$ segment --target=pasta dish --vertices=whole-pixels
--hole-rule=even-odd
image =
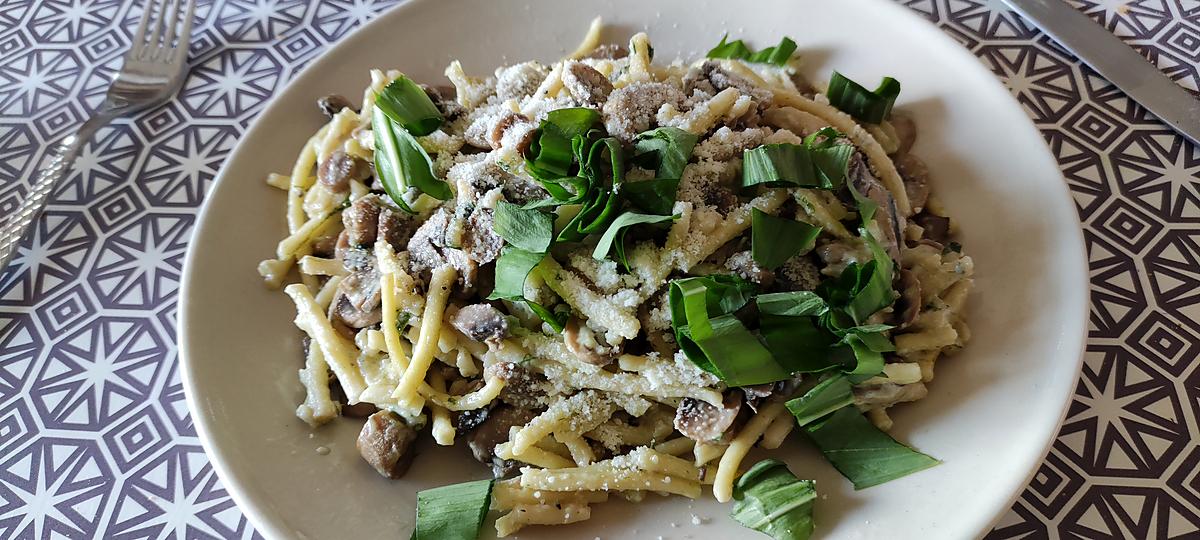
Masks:
[[[724,37],[703,59],[661,61],[643,32],[623,44],[603,43],[598,18],[577,50],[552,64],[532,61],[496,68],[490,76],[454,61],[444,71],[449,84],[412,80],[400,71],[373,70],[360,103],[332,94],[317,103],[329,121],[307,141],[289,174],[271,174],[266,182],[286,193],[287,235],[258,270],[269,286],[282,288],[294,303],[303,343],[298,417],[314,428],[343,416],[363,422],[357,445],[366,463],[385,478],[401,478],[412,462],[419,437],[445,447],[464,442],[492,478],[420,491],[413,538],[474,538],[489,511],[502,538],[530,525],[560,525],[589,519],[592,506],[614,496],[636,501],[655,494],[699,498],[707,485],[739,523],[779,539],[808,538],[820,521],[812,515],[818,487],[778,459],[746,462],[752,447],[774,450],[789,436],[807,440],[859,490],[935,466],[938,461],[889,437],[889,407],[925,397],[938,358],[962,347],[970,335],[962,314],[972,283],[973,263],[954,239],[956,225],[930,190],[926,168],[911,151],[917,133],[913,119],[894,107],[901,83],[888,77],[873,91],[834,71],[827,82],[808,81],[797,71],[803,56],[790,38],[760,51]]]

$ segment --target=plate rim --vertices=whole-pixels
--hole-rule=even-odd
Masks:
[[[190,417],[198,439],[210,464],[238,509],[264,538],[289,538],[294,533],[266,515],[259,505],[253,503],[211,435],[209,421],[199,406],[198,390],[194,387],[193,374],[196,364],[190,361],[189,342],[189,291],[194,279],[198,258],[195,239],[211,220],[213,195],[219,187],[232,182],[227,180],[229,164],[249,148],[239,142],[226,157],[212,183],[196,217],[189,239],[177,295],[176,345],[180,377]],[[976,536],[981,537],[994,528],[1024,491],[1048,455],[1066,418],[1085,357],[1090,313],[1090,280],[1087,250],[1078,208],[1062,170],[1047,144],[1042,144],[1037,156],[1051,164],[1055,172],[1053,186],[1071,205],[1074,225],[1068,235],[1077,248],[1075,256],[1060,262],[1074,262],[1080,277],[1076,292],[1083,304],[1065,313],[1078,312],[1078,335],[1062,335],[1064,357],[1073,350],[1074,373],[1061,393],[1058,416],[1034,460],[1026,465],[1027,471],[986,522],[982,521]],[[252,140],[267,128],[263,119],[281,102],[278,97],[305,82],[331,62],[331,53],[357,41],[377,26],[384,26],[402,19],[406,12],[437,0],[405,0],[380,13],[373,19],[331,44],[316,58],[298,72],[266,102],[240,140]],[[1003,90],[1008,105],[1020,112],[1025,136],[1045,141],[1042,134],[1028,114],[999,78],[969,50],[933,23],[907,7],[890,0],[858,0],[886,12],[885,17],[893,17],[931,40],[940,41],[948,53],[973,62],[990,75],[990,82]]]

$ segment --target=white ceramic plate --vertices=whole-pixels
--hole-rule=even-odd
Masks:
[[[895,436],[944,461],[939,467],[857,493],[816,452],[795,443],[782,454],[797,475],[816,479],[822,496],[816,506],[820,538],[966,538],[982,534],[1009,505],[1039,463],[1068,403],[1078,368],[1085,331],[1087,274],[1082,239],[1072,199],[1043,140],[1005,88],[970,54],[932,26],[896,4],[880,0],[774,0],[756,3],[622,0],[583,4],[550,0],[438,2],[427,0],[405,3],[346,39],[297,77],[260,116],[226,164],[204,208],[187,259],[180,301],[179,335],[184,384],[195,425],[220,478],[253,524],[269,538],[403,538],[410,531],[417,490],[485,476],[464,448],[425,448],[404,480],[385,481],[360,461],[353,444],[360,422],[341,420],[313,432],[292,414],[302,395],[295,373],[301,365],[299,334],[291,322],[294,311],[285,295],[263,287],[254,269],[285,233],[282,193],[262,182],[268,173],[288,171],[301,144],[321,125],[314,99],[331,92],[360,97],[370,67],[399,68],[418,81],[437,82],[446,63],[458,57],[469,72],[488,75],[495,66],[531,58],[551,62],[576,46],[592,16],[602,15],[609,24],[605,37],[622,42],[635,31],[648,30],[659,59],[700,56],[727,32],[762,48],[788,34],[798,42],[814,78],[825,80],[833,67],[866,84],[890,74],[904,83],[899,105],[916,116],[920,134],[916,152],[928,163],[936,191],[962,226],[962,242],[976,261],[978,283],[968,312],[974,339],[960,355],[941,361],[928,399],[895,409]],[[595,506],[592,520],[568,528],[529,528],[520,538],[739,538],[753,535],[726,517],[730,509],[706,496],[699,501],[652,496],[639,506],[616,500]]]

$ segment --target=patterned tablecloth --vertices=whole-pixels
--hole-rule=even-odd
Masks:
[[[199,444],[186,409],[176,361],[175,308],[182,262],[197,211],[226,155],[267,100],[324,48],[393,4],[396,0],[201,0],[190,61],[193,69],[180,97],[165,106],[103,129],[86,148],[13,265],[0,276],[0,538],[225,538],[257,536],[222,487]],[[1200,536],[1200,372],[1194,363],[1200,348],[1200,151],[1187,143],[996,1],[914,0],[906,3],[969,48],[1007,84],[1042,132],[1057,158],[1078,205],[1090,257],[1093,306],[1086,360],[1065,425],[1036,478],[988,538],[1168,538]],[[141,8],[119,0],[0,0],[0,216],[13,212],[50,143],[72,130],[99,101],[128,41]],[[1073,4],[1126,40],[1184,86],[1194,91],[1200,83],[1200,0],[1073,0]]]

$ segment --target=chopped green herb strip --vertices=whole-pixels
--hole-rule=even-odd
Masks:
[[[629,228],[635,225],[662,223],[677,219],[678,215],[651,215],[627,212],[614,219],[600,239],[592,255],[594,259],[604,259],[615,248],[617,259],[628,272],[629,267],[624,248],[624,238]]]
[[[684,169],[690,159],[699,137],[685,130],[671,127],[661,127],[638,135],[634,142],[634,161],[640,166],[650,169],[655,169],[657,178],[680,179]]]
[[[769,350],[731,313],[710,319],[711,335],[706,339],[696,340],[696,344],[717,371],[717,375],[729,386],[748,386],[769,383],[789,378],[790,372],[777,363]]]
[[[770,351],[732,314],[749,302],[755,291],[754,285],[734,276],[715,275],[674,280],[670,283],[669,300],[673,325],[678,343],[689,359],[699,367],[716,375],[731,386],[742,386],[772,382],[786,378],[790,374],[775,361]]]
[[[545,256],[544,252],[532,252],[510,245],[506,245],[495,263],[495,285],[493,291],[487,298],[488,300],[503,299],[513,301],[525,302],[533,311],[556,331],[561,332],[564,326],[565,320],[535,302],[527,300],[524,295],[524,285],[529,273],[538,265]]]
[[[854,407],[843,407],[822,420],[810,424],[804,428],[807,435],[841,474],[851,481],[856,489],[862,489],[878,485],[939,464],[938,460],[905,446],[878,429]]]
[[[574,159],[572,141],[577,136],[584,136],[600,121],[600,113],[594,109],[580,108],[568,108],[551,111],[540,125],[538,134],[532,142],[526,154],[526,168],[530,175],[543,182],[573,175],[571,169]]]
[[[865,228],[860,230],[860,234],[866,242],[872,253],[873,259],[867,266],[873,266],[865,276],[860,274],[859,279],[860,287],[846,307],[846,311],[854,320],[857,324],[861,324],[872,314],[891,305],[895,300],[895,293],[892,287],[894,268],[894,263],[872,235]]]
[[[580,241],[589,234],[602,232],[615,217],[620,204],[620,197],[618,191],[623,182],[625,169],[624,153],[618,140],[611,137],[599,138],[601,130],[591,130],[585,135],[576,136],[572,143],[574,151],[579,163],[579,177],[585,179],[586,191],[583,197],[580,211],[574,216],[558,234],[557,241],[562,242]],[[611,170],[611,185],[600,178],[606,167]],[[607,162],[603,158],[606,152],[608,156]]]
[[[636,207],[651,213],[663,215],[671,213],[673,209],[680,180],[676,178],[658,178],[642,181],[631,181],[623,184],[622,192],[626,200]]]
[[[705,55],[709,58],[725,58],[745,60],[749,62],[770,64],[778,66],[786,65],[797,48],[797,44],[791,39],[787,37],[782,38],[778,45],[753,53],[740,39],[729,43],[725,34],[720,43]]]
[[[495,211],[495,230],[507,243],[516,247],[530,252],[545,253],[550,247],[553,237],[553,217],[535,209],[527,209],[504,201],[500,201]]]
[[[776,269],[793,256],[812,248],[818,235],[822,229],[797,220],[772,216],[754,207],[752,215],[752,257],[760,265],[769,269]]]
[[[758,295],[755,299],[760,314],[767,314],[796,317],[803,316],[820,316],[829,309],[826,301],[813,291],[791,291],[787,292],[771,293]]]
[[[847,185],[849,191],[856,203],[856,207],[860,218],[861,225],[865,227],[871,222],[878,207],[878,203],[871,199],[861,194],[857,189],[850,185]]]
[[[393,201],[405,211],[412,212],[407,197],[412,188],[436,198],[447,201],[452,195],[449,185],[434,176],[430,157],[410,133],[394,122],[379,108],[375,108],[372,119],[372,129],[375,141],[375,160],[376,172],[386,192]]]
[[[417,493],[416,524],[411,539],[416,540],[473,540],[477,538],[485,517],[490,509],[493,480],[479,480],[424,490]]]
[[[799,427],[804,427],[842,408],[853,404],[854,400],[851,383],[846,376],[838,374],[828,377],[820,382],[802,396],[791,400],[786,403],[787,408],[795,418]]]
[[[831,104],[846,113],[863,122],[878,124],[887,118],[901,89],[900,83],[891,77],[884,77],[876,91],[869,90],[858,83],[834,71],[829,84],[826,94]]]
[[[814,530],[813,507],[817,495],[815,482],[811,480],[799,480],[782,461],[767,459],[757,463],[741,476],[734,485],[733,497],[735,502],[730,517],[748,528],[764,533],[778,540],[807,540]]]
[[[415,136],[422,136],[431,133],[441,126],[443,118],[439,110],[422,88],[407,77],[402,75],[390,83],[380,92],[376,94],[375,107],[380,110],[389,118]]]
[[[819,372],[838,368],[842,365],[831,349],[838,339],[819,326],[817,318],[808,316],[791,316],[766,313],[759,313],[759,331],[775,360],[790,373],[808,373]]]
[[[761,185],[772,187],[805,187],[827,189],[839,188],[845,181],[850,160],[855,148],[851,145],[841,144],[806,146],[784,143],[766,145],[744,151],[742,187]]]

